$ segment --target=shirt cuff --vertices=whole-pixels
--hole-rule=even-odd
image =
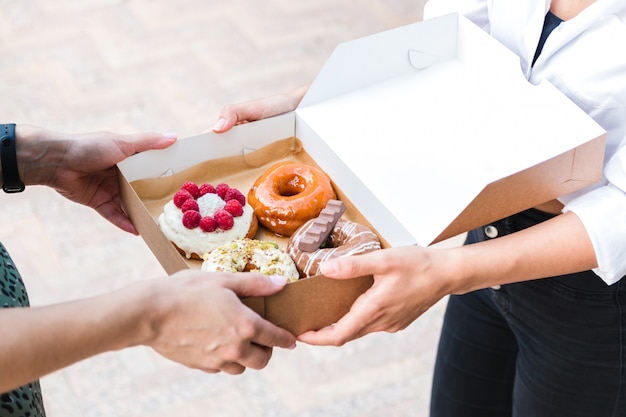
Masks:
[[[573,212],[580,218],[590,238],[595,251],[598,267],[592,270],[608,285],[612,285],[626,275],[626,194],[610,184],[595,189],[568,202],[564,208],[563,212]]]

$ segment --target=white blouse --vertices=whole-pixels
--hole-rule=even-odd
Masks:
[[[536,63],[530,67],[542,31],[544,19],[550,4],[550,0],[509,1],[505,0],[429,0],[424,11],[424,19],[451,12],[459,12],[489,33],[519,56],[521,69],[530,83],[537,84],[547,79],[582,109],[607,131],[603,178],[600,182],[577,192],[559,198],[565,205],[564,212],[573,211],[582,221],[595,249],[598,265],[593,271],[610,285],[626,275],[626,54],[623,49],[626,44],[626,0],[597,0],[575,17],[562,23],[550,34]]]

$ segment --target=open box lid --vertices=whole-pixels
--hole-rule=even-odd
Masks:
[[[353,202],[393,246],[416,243],[424,246],[481,225],[471,223],[480,219],[481,206],[494,206],[493,196],[501,197],[486,218],[514,213],[591,184],[601,179],[604,130],[550,83],[532,85],[523,77],[517,56],[467,19],[457,14],[451,14],[376,34],[339,45],[313,83],[296,111],[296,136],[304,138],[305,146]],[[531,195],[534,190],[524,190],[524,182],[541,182],[544,175],[557,175],[556,182],[565,185]],[[512,184],[500,183],[499,188],[485,191],[487,186],[512,177],[521,198],[518,204],[501,191]],[[567,156],[540,170],[518,175],[559,155]],[[467,211],[473,220],[463,219]],[[556,181],[546,177],[547,183]]]

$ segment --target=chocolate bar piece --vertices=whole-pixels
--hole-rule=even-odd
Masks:
[[[312,252],[320,248],[323,243],[328,237],[336,224],[346,209],[344,203],[338,200],[329,200],[325,208],[321,211],[319,215],[313,222],[302,238],[298,243],[298,249],[305,252]]]

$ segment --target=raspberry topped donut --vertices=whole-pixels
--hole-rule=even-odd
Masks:
[[[327,175],[319,169],[305,164],[289,161],[287,162],[279,162],[271,167],[256,180],[248,194],[248,200],[261,224],[270,231],[283,236],[289,236],[304,223],[313,218],[317,217],[329,200],[337,198]]]
[[[215,186],[206,183],[199,186],[193,182],[185,182],[169,202],[165,204],[163,212],[158,219],[159,226],[165,235],[175,246],[182,253],[188,258],[201,259],[208,253],[226,242],[246,237],[254,237],[258,228],[258,224],[252,208],[246,201],[246,197],[237,188],[232,188],[223,183]]]

